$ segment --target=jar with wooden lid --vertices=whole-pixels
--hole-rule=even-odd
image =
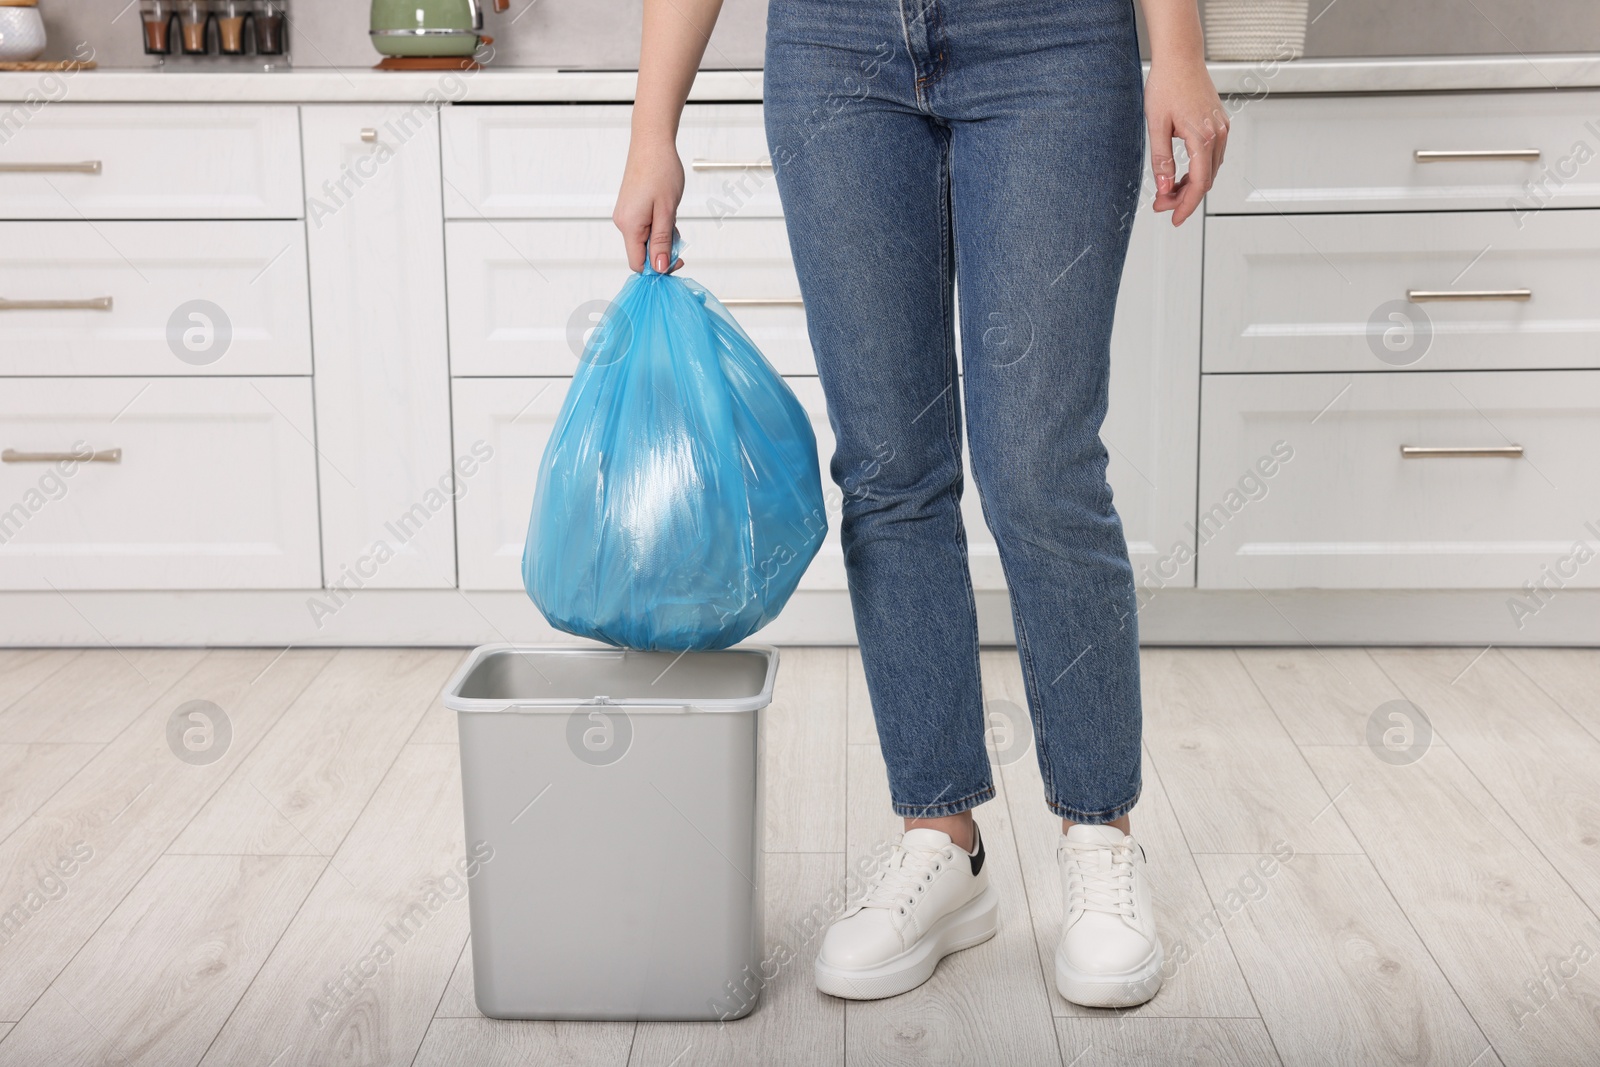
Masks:
[[[45,27],[37,7],[37,0],[0,0],[0,62],[16,62],[33,60],[44,51],[47,43]]]

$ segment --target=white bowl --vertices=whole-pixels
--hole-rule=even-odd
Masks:
[[[44,51],[46,46],[46,32],[38,7],[6,7],[0,7],[0,61],[25,61],[34,59]]]

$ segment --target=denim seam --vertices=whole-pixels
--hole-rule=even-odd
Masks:
[[[940,157],[941,181],[940,288],[941,320],[944,324],[945,370],[948,386],[946,391],[947,437],[958,478],[951,487],[956,542],[961,561],[960,569],[972,618],[972,668],[978,683],[980,738],[986,733],[987,723],[983,708],[981,673],[981,645],[978,634],[975,597],[970,574],[970,560],[960,507],[960,496],[957,488],[964,480],[965,474],[962,469],[959,424],[961,406],[956,395],[961,388],[957,372],[954,339],[955,322],[949,282],[954,267],[952,260],[954,219],[949,157],[953,149],[952,138],[944,134],[944,150]],[[985,772],[992,772],[985,754]],[[992,780],[988,788],[993,795]]]
[[[961,798],[938,805],[923,806],[902,804],[897,802],[892,805],[895,814],[903,818],[922,819],[940,818],[958,814],[971,809],[994,798],[997,794],[994,785],[990,784]]]
[[[955,308],[950,301],[950,276],[955,238],[954,206],[950,197],[950,154],[953,146],[949,134],[941,130],[938,135],[944,138],[944,149],[939,156],[939,319],[944,325],[944,374],[947,384],[944,394],[944,424],[950,449],[950,461],[955,467],[955,482],[950,483],[950,512],[955,515],[955,548],[962,558],[962,581],[966,588],[966,604],[973,615],[973,677],[978,679],[978,719],[979,737],[986,728],[982,687],[982,648],[978,640],[978,601],[973,594],[973,576],[966,546],[966,531],[962,521],[962,499],[957,490],[965,477],[962,467],[962,435],[960,431],[960,405],[957,401],[960,379],[955,372]],[[980,790],[952,803],[960,805],[985,791]],[[985,786],[990,797],[994,797],[994,781]],[[947,814],[958,814],[967,808],[956,808]],[[983,771],[990,771],[986,754]]]

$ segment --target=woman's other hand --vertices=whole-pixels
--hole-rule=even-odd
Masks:
[[[672,141],[642,140],[635,136],[631,144],[617,202],[613,214],[613,221],[623,236],[630,268],[636,272],[642,271],[647,255],[656,273],[667,273],[681,265],[681,260],[668,264],[672,256],[672,237],[678,207],[683,194],[685,181],[683,165]]]
[[[1181,225],[1198,208],[1224,159],[1229,127],[1228,117],[1205,66],[1203,39],[1195,0],[1142,0],[1151,48],[1151,69],[1145,84],[1145,102],[1152,170],[1156,187],[1153,209],[1158,212],[1173,211],[1173,226]],[[1189,160],[1186,172],[1180,179],[1172,148],[1173,139],[1182,140]]]

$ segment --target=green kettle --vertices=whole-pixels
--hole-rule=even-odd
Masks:
[[[483,16],[478,0],[373,0],[371,8],[370,35],[376,50],[385,56],[406,57],[467,57],[474,53],[482,42]],[[502,13],[509,8],[509,0],[493,0],[495,10]]]

